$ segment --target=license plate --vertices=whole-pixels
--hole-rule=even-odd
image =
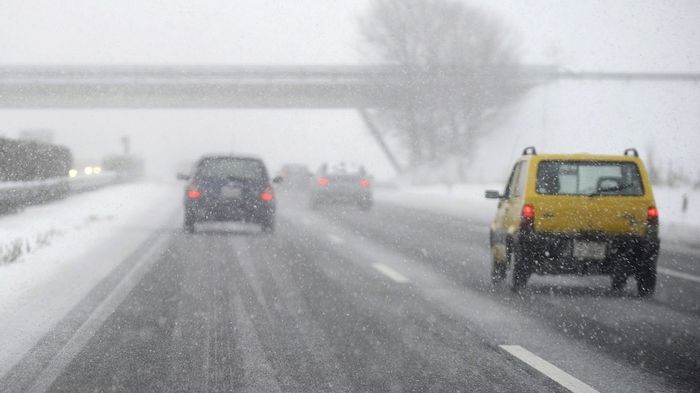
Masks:
[[[605,258],[606,254],[606,243],[602,242],[582,241],[574,240],[573,249],[573,257],[577,259],[589,259],[600,260]]]
[[[224,198],[229,198],[233,199],[236,198],[240,198],[241,194],[241,188],[226,186],[221,188],[221,196]]]

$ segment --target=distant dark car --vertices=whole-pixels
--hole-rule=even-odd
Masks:
[[[326,163],[321,166],[312,181],[310,192],[310,204],[313,209],[322,204],[337,203],[352,203],[357,204],[362,210],[369,210],[373,204],[372,185],[368,174],[363,166],[356,163],[346,162],[334,162],[332,163]]]
[[[260,224],[263,232],[273,232],[275,221],[275,197],[266,168],[262,160],[256,158],[235,156],[205,156],[198,161],[191,176],[185,175],[178,175],[180,179],[190,180],[185,191],[184,203],[185,211],[184,229],[189,232],[195,232],[195,223],[209,221],[240,221]],[[276,177],[275,181],[281,181]]]
[[[309,185],[309,181],[313,175],[306,165],[300,164],[285,164],[280,170],[279,174],[284,180],[284,187],[287,189],[303,191],[308,189]]]

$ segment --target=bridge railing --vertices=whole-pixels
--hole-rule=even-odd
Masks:
[[[460,94],[483,81],[496,80],[503,82],[505,87],[524,89],[561,80],[670,82],[677,83],[700,83],[700,73],[608,72],[591,72],[570,70],[555,66],[535,65],[503,66],[475,71],[459,66],[436,66],[429,69],[385,64],[381,65],[293,66],[188,66],[169,65],[157,66],[0,66],[0,108],[293,108],[400,108],[407,104],[406,100],[424,93],[427,88],[437,91]]]

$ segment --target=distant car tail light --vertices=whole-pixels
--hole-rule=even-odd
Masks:
[[[534,229],[535,209],[533,205],[529,204],[525,204],[522,208],[521,213],[521,230],[530,230]]]
[[[360,182],[360,186],[363,188],[367,188],[371,185],[370,184],[369,180],[365,179],[362,179]]]
[[[195,200],[201,198],[201,193],[197,188],[192,186],[192,187],[189,188],[187,192],[187,198]]]
[[[269,184],[265,189],[260,195],[260,199],[267,202],[272,201],[274,198],[274,193],[272,188]]]
[[[652,225],[658,225],[659,223],[659,213],[657,208],[655,207],[649,207],[647,211],[647,219],[649,224]]]
[[[328,178],[324,177],[320,177],[318,180],[318,184],[322,186],[327,186],[330,182]]]

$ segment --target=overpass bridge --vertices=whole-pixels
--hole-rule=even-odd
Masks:
[[[424,73],[391,66],[93,66],[62,66],[56,67],[0,67],[0,107],[11,108],[89,108],[93,107],[126,108],[336,108],[381,107],[396,105],[410,95],[410,90],[423,83],[429,76]],[[444,71],[441,79],[443,84],[456,86],[467,76],[462,72],[453,69]],[[534,68],[528,76],[521,79],[526,83],[536,83],[548,73]]]
[[[426,83],[442,83],[444,88],[457,88],[476,79],[492,77],[511,78],[524,88],[562,79],[587,80],[634,80],[699,82],[700,74],[635,73],[574,72],[551,66],[527,66],[517,69],[502,69],[476,76],[454,67],[439,69],[440,77],[431,79],[432,75],[398,66],[378,66],[0,66],[0,108],[254,108],[359,108],[390,107],[398,105],[415,90]]]
[[[398,66],[384,65],[360,66],[91,66],[0,66],[0,109],[28,109],[61,108],[72,109],[97,108],[345,108],[358,110],[365,124],[397,172],[401,172],[401,168],[367,110],[373,108],[389,108],[399,106],[427,83],[440,84],[437,88],[458,89],[481,78],[509,78],[523,89],[559,80],[626,81],[664,81],[694,83],[700,82],[700,73],[633,73],[611,72],[574,72],[551,66],[526,66],[515,69],[497,69],[477,76],[455,67],[447,67],[436,70],[439,76]]]

